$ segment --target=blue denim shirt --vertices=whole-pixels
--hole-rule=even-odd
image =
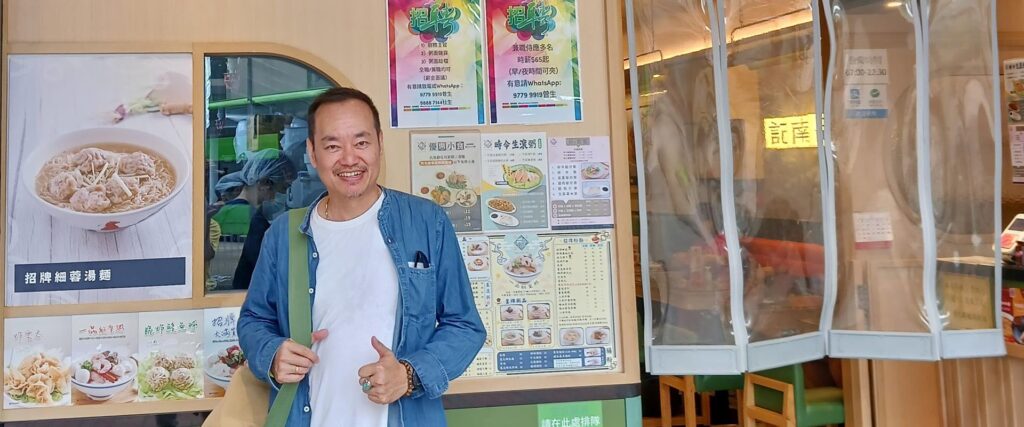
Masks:
[[[384,188],[384,199],[378,215],[381,232],[397,269],[399,281],[399,297],[394,338],[391,347],[397,358],[409,362],[422,385],[412,396],[399,399],[389,407],[388,426],[444,426],[446,422],[440,397],[447,389],[450,381],[462,374],[475,357],[484,342],[485,330],[475,305],[469,280],[455,232],[446,214],[434,202]],[[253,373],[259,379],[272,385],[271,403],[278,389],[268,377],[275,353],[285,339],[288,331],[288,215],[280,215],[267,231],[237,326],[240,343]],[[308,375],[301,383],[289,415],[287,426],[310,426],[311,416]],[[309,225],[309,219],[322,195],[311,205],[300,230],[309,236],[310,305],[315,297],[318,256]],[[417,250],[427,255],[429,267],[422,269],[409,268],[408,261],[414,261]],[[361,262],[356,259],[329,262]],[[331,333],[337,338],[345,335]]]

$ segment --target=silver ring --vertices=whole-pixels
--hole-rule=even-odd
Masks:
[[[361,388],[363,393],[369,393],[372,388],[373,387],[368,378],[361,378],[360,380]]]

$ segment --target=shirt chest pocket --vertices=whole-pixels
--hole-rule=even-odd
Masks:
[[[433,324],[436,320],[436,290],[437,286],[436,267],[432,266],[425,268],[413,268],[406,266],[402,266],[406,282],[403,288],[403,308],[408,314],[410,320],[421,323],[429,323]]]

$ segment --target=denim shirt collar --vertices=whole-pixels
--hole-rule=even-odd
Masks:
[[[304,219],[300,225],[300,231],[310,237],[314,237],[312,235],[310,224],[312,214],[315,213],[317,204],[328,195],[327,191],[323,191],[309,206]],[[382,218],[384,214],[388,211],[391,190],[383,186],[378,185],[382,192],[383,201],[380,210],[378,214],[378,218]]]

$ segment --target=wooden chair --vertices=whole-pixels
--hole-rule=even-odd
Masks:
[[[755,427],[760,422],[782,427],[810,427],[842,424],[845,420],[842,390],[836,387],[825,387],[805,389],[802,365],[797,364],[754,373],[746,374],[744,386],[744,412],[743,427]]]
[[[680,376],[664,375],[659,377],[659,397],[661,408],[660,424],[654,423],[645,423],[645,427],[669,427],[678,426],[695,427],[699,425],[711,425],[710,408],[711,396],[717,391],[735,390],[737,394],[737,406],[739,413],[739,419],[742,419],[742,397],[743,375],[706,376]],[[674,417],[672,413],[670,399],[673,389],[683,396],[683,415]],[[701,409],[699,416],[696,408],[696,398],[699,393],[701,400]]]

